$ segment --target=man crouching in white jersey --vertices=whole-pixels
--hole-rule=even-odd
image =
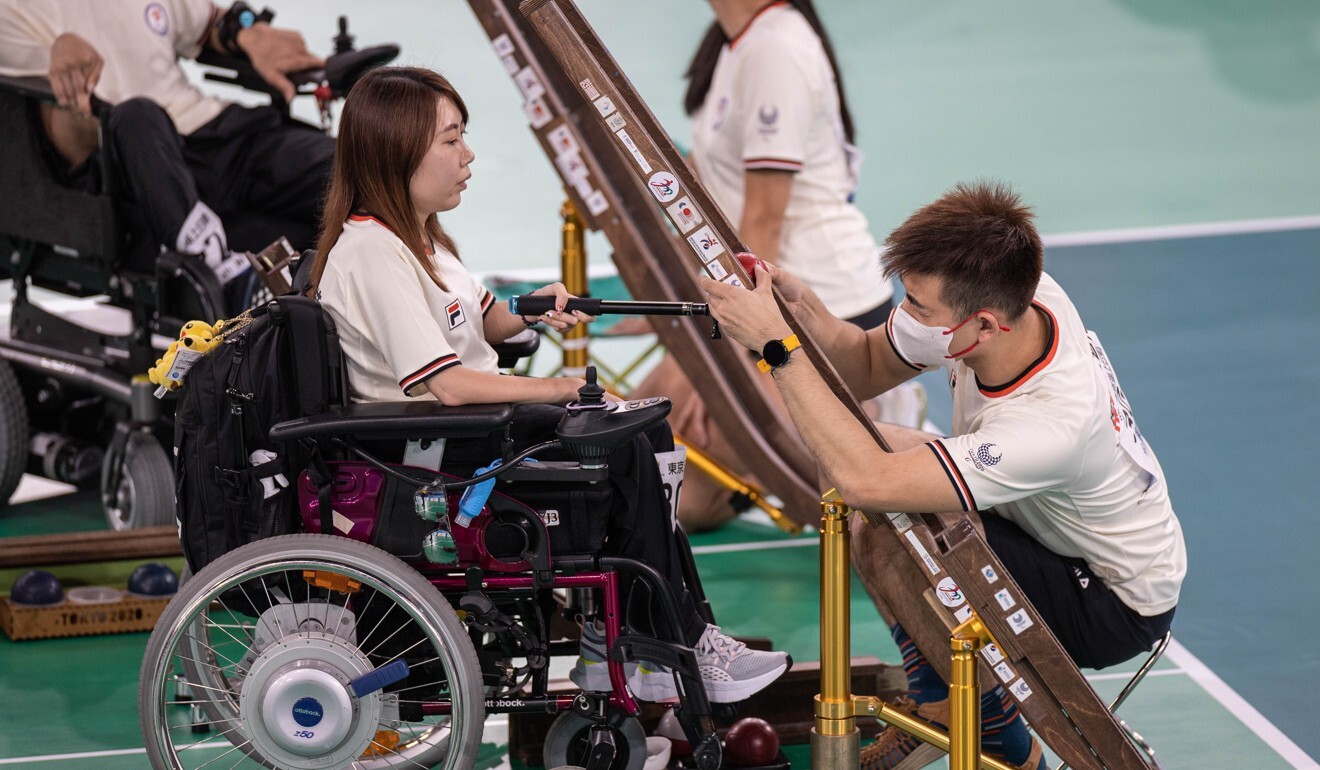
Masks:
[[[1042,270],[1043,248],[1029,209],[1002,184],[959,185],[910,217],[887,238],[886,273],[902,279],[907,295],[884,326],[865,332],[832,316],[800,280],[781,269],[757,267],[753,291],[703,278],[713,313],[730,337],[762,355],[802,436],[845,501],[861,510],[919,512],[965,510],[1077,665],[1101,669],[1146,651],[1169,630],[1187,565],[1181,528],[1170,504],[1163,472],[1138,427],[1098,337],[1087,330],[1064,290]],[[933,367],[947,367],[954,404],[952,438],[881,426],[895,452],[883,452],[837,400],[805,355],[791,353],[796,341],[772,297],[772,281],[858,399],[872,397]],[[1020,768],[1045,767],[1038,742],[1031,738],[1012,701],[997,687],[982,698],[983,751]],[[909,678],[908,710],[942,727],[948,724],[948,688],[883,606]],[[914,600],[885,587],[903,557],[876,547],[869,527],[854,528],[854,558],[876,603]],[[927,746],[889,727],[862,751],[862,769],[918,767],[934,759]]]

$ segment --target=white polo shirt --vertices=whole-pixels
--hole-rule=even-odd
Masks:
[[[227,103],[206,95],[190,82],[177,62],[179,57],[195,59],[209,34],[215,7],[210,0],[0,0],[0,74],[12,76],[48,76],[51,46],[61,33],[74,33],[90,42],[105,62],[95,95],[113,105],[133,97],[149,97],[168,112],[180,134],[188,135],[217,116]]]
[[[694,117],[692,151],[701,180],[732,223],[741,222],[745,198],[745,174],[748,170],[773,169],[795,172],[780,244],[782,265],[806,281],[835,316],[847,318],[869,311],[892,296],[892,287],[882,276],[877,247],[864,215],[849,201],[858,183],[852,165],[860,163],[860,155],[845,140],[834,73],[820,41],[804,17],[787,3],[777,2],[762,10],[720,53],[709,93]]]
[[[953,438],[929,442],[967,511],[992,509],[1013,521],[1049,549],[1063,556],[1081,558],[1131,609],[1150,617],[1175,607],[1186,568],[1186,553],[1180,524],[1170,504],[1164,474],[1139,429],[1098,338],[1085,329],[1077,311],[1061,287],[1047,275],[1043,275],[1032,306],[1052,325],[1052,342],[1042,357],[1010,383],[994,388],[984,388],[966,365],[958,362],[950,375],[954,399]]]
[[[421,263],[395,234],[373,217],[355,215],[345,224],[343,233],[330,252],[318,291],[318,299],[334,320],[347,362],[348,384],[353,402],[399,401],[411,396],[433,398],[425,384],[428,378],[451,367],[462,365],[477,371],[498,374],[497,354],[485,340],[483,318],[496,301],[493,295],[478,283],[454,255],[433,245],[433,259],[447,289],[437,286]]]

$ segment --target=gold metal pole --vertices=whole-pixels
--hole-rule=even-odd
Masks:
[[[815,702],[815,725],[810,736],[812,768],[848,770],[859,766],[860,734],[855,722],[853,697],[850,692],[850,592],[848,507],[835,490],[829,490],[822,499],[820,577],[820,608],[821,688]]]
[[[718,484],[728,490],[746,497],[751,503],[767,513],[775,524],[786,533],[794,535],[801,533],[802,527],[790,519],[778,508],[772,505],[764,496],[762,492],[708,454],[696,447],[677,434],[674,437],[675,443],[687,447],[687,459],[691,464],[710,477]]]
[[[565,202],[561,210],[563,221],[562,227],[561,270],[562,280],[568,293],[577,296],[586,296],[588,292],[587,265],[584,222],[571,200]],[[586,324],[579,324],[566,331],[562,339],[563,359],[562,375],[580,377],[585,376],[588,359],[588,332]]]
[[[851,511],[833,488],[822,498],[820,577],[821,690],[815,699],[815,724],[811,733],[811,767],[817,770],[854,770],[859,766],[860,736],[855,717],[870,715],[950,754],[951,770],[1015,770],[1004,762],[980,754],[979,684],[977,678],[976,651],[994,639],[976,614],[954,629],[950,641],[954,663],[951,687],[951,730],[947,733],[922,720],[882,703],[877,697],[851,695],[850,636],[850,532],[847,519]]]
[[[952,668],[949,686],[951,716],[950,729],[950,770],[973,770],[977,769],[980,750],[980,698],[976,654],[990,637],[980,619],[974,614],[954,629],[950,637],[950,647],[952,654]]]

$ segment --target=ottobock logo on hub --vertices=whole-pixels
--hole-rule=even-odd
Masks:
[[[292,708],[294,720],[303,727],[311,727],[316,725],[323,719],[324,713],[323,707],[315,698],[305,697],[298,700]]]

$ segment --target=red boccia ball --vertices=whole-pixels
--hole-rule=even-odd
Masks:
[[[757,767],[771,764],[778,756],[780,745],[778,736],[773,727],[766,721],[759,718],[750,717],[738,720],[729,729],[724,738],[724,756],[728,765],[734,767]]]
[[[766,263],[758,257],[752,254],[746,252],[742,252],[735,255],[743,269],[746,272],[751,283],[754,286],[756,278],[755,271],[755,266],[760,265],[763,270],[768,270]]]

